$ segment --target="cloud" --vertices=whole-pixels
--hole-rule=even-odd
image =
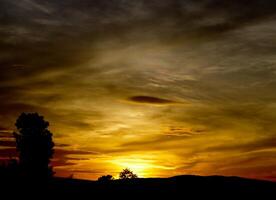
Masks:
[[[77,161],[88,160],[91,156],[92,155],[97,155],[98,153],[90,151],[68,149],[68,145],[62,145],[57,144],[55,150],[53,161],[52,163],[54,167],[58,167],[70,165],[75,165],[77,164],[73,161]],[[5,160],[6,159],[7,160],[13,157],[17,157],[18,156],[18,152],[16,150],[16,144],[14,140],[3,140],[3,137],[0,141],[0,158]],[[86,156],[84,157],[79,157],[81,156]]]
[[[276,138],[275,136],[271,136],[261,139],[259,139],[254,141],[238,144],[226,144],[222,146],[216,146],[206,149],[206,151],[224,151],[222,152],[231,151],[246,152],[250,152],[266,150],[275,149],[276,145]]]
[[[13,138],[12,132],[14,131],[7,128],[3,127],[0,126],[0,139],[3,138]]]
[[[9,158],[13,157],[17,157],[18,154],[15,148],[1,148],[0,151],[0,157],[3,158],[9,159]]]
[[[164,132],[165,135],[171,136],[188,137],[194,136],[206,133],[207,131],[203,129],[189,129],[182,127],[177,127],[173,126],[169,128],[169,130]]]
[[[55,155],[57,158],[61,158],[66,157],[70,158],[71,157],[69,156],[74,157],[74,155],[94,155],[98,153],[89,151],[81,150],[75,150],[65,149],[57,148],[59,149],[55,149]]]
[[[59,167],[66,168],[69,166],[70,167],[78,164],[74,161],[77,161],[86,160],[86,158],[78,158],[78,156],[88,156],[92,154],[93,153],[82,150],[73,150],[62,148],[61,148],[59,144],[55,150],[54,157],[51,163],[53,166],[59,168]]]
[[[145,96],[133,96],[128,98],[128,100],[131,102],[143,104],[153,104],[162,105],[173,104],[177,104],[178,102],[166,99],[158,98],[159,97]]]
[[[0,140],[0,147],[15,147],[16,144],[15,141],[4,140]]]
[[[55,147],[63,148],[72,146],[68,144],[55,144]]]
[[[92,173],[99,174],[103,172],[100,170],[90,170],[92,169],[88,170],[69,170],[71,169],[67,170],[75,173],[90,173],[94,174]]]

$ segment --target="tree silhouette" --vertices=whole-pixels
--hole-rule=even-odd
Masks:
[[[17,128],[18,132],[14,132],[14,136],[16,140],[16,147],[19,154],[19,164],[23,173],[29,176],[40,177],[48,177],[53,175],[52,167],[50,165],[50,160],[52,157],[54,152],[53,148],[54,144],[52,140],[52,133],[48,130],[49,122],[45,121],[43,116],[41,116],[37,113],[22,113],[18,118],[15,124]]]
[[[128,179],[134,179],[139,177],[130,170],[131,169],[126,168],[125,170],[124,168],[122,172],[120,172],[119,177],[121,179],[125,179],[123,180]]]
[[[105,175],[98,178],[99,183],[100,182],[107,182],[115,179],[114,178],[112,175]]]

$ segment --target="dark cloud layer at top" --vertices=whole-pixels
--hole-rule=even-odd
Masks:
[[[87,45],[95,42],[101,38],[109,37],[130,38],[134,36],[128,35],[132,31],[137,31],[144,26],[149,32],[138,37],[145,37],[155,29],[164,32],[155,36],[163,38],[180,35],[184,33],[191,36],[195,34],[205,37],[215,33],[216,37],[226,31],[229,31],[238,27],[247,25],[258,20],[264,20],[273,15],[276,5],[275,1],[270,0],[232,1],[226,1],[208,0],[195,2],[190,0],[182,1],[176,0],[148,1],[138,0],[129,2],[121,0],[105,1],[73,1],[59,2],[51,0],[40,2],[34,0],[12,1],[5,0],[1,2],[1,27],[0,34],[2,35],[0,43],[2,56],[1,61],[1,66],[15,74],[20,74],[19,70],[11,66],[22,65],[26,74],[29,69],[31,73],[36,73],[37,65],[41,66],[38,72],[42,72],[43,67],[57,67],[81,62],[86,56],[83,52],[89,47]],[[77,39],[77,44],[70,42]],[[7,78],[7,73],[2,77]]]
[[[106,1],[73,1],[59,2],[51,0],[40,2],[34,0],[14,1],[3,0],[1,4],[1,33],[0,48],[1,54],[0,63],[2,71],[0,77],[2,81],[1,93],[5,94],[5,98],[11,98],[15,91],[17,95],[20,91],[33,86],[31,78],[29,82],[28,78],[54,72],[58,74],[57,78],[68,79],[62,72],[71,68],[80,73],[98,73],[96,68],[91,71],[74,68],[83,62],[94,57],[96,53],[92,46],[107,39],[121,40],[131,45],[134,39],[153,40],[160,40],[165,43],[175,38],[179,42],[186,37],[191,41],[197,40],[202,37],[208,39],[213,33],[215,37],[242,26],[247,26],[251,23],[257,23],[257,20],[265,20],[274,14],[276,3],[270,0],[232,1],[224,1],[208,0],[195,2],[190,0],[182,1],[175,0],[149,1],[138,0],[129,2],[120,0]],[[9,82],[16,79],[21,79],[25,84],[11,86]],[[46,83],[56,85],[58,81],[47,80]],[[36,84],[46,84],[37,81]]]

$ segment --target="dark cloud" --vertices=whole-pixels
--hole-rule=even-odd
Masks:
[[[61,159],[56,159],[52,161],[51,164],[55,167],[61,167],[72,166],[76,165],[76,163],[68,161],[69,160]]]
[[[53,162],[53,166],[62,166],[73,165],[77,164],[72,161],[79,160],[86,160],[89,158],[78,158],[78,156],[87,156],[96,155],[97,153],[89,151],[79,150],[72,150],[62,149],[59,144],[58,146],[57,144],[58,148],[55,148],[55,150]],[[6,160],[7,160],[11,158],[16,157],[18,156],[18,152],[16,151],[15,144],[16,146],[15,141],[11,141],[1,140],[0,143],[0,148],[1,146],[0,153],[0,158]]]
[[[64,147],[70,147],[72,145],[66,144],[55,144],[55,147],[63,148]]]
[[[5,133],[7,132],[1,132],[0,130],[0,140],[2,138],[6,139],[10,139],[13,138],[13,134],[12,136],[11,132]]]
[[[3,148],[1,149],[0,150],[0,157],[5,158],[9,158],[16,157],[18,156],[17,152],[15,148]]]
[[[75,173],[90,173],[95,174],[93,173],[98,174],[103,172],[100,170],[77,170],[71,169],[73,170],[68,170]]]
[[[70,156],[74,157],[74,155],[94,155],[99,154],[95,152],[80,150],[76,150],[64,149],[58,148],[60,149],[55,149],[55,156],[59,158],[64,157],[70,157]]]
[[[240,144],[224,144],[223,146],[211,147],[205,150],[210,151],[220,151],[224,152],[229,151],[248,152],[258,151],[267,150],[275,148],[276,144],[276,138],[275,136],[271,136],[271,137],[261,139],[255,140],[257,141],[248,142]]]
[[[190,129],[188,130],[182,127],[175,127],[173,126],[169,128],[169,130],[164,132],[165,135],[171,136],[188,137],[194,136],[206,133],[207,131],[208,130],[200,129]]]
[[[3,138],[13,138],[13,134],[12,133],[13,131],[5,127],[1,127],[0,125],[0,139]]]
[[[134,96],[127,99],[129,100],[129,101],[137,103],[146,104],[161,104],[159,105],[166,104],[173,104],[178,103],[178,102],[166,99],[158,98],[159,97],[145,96]]]
[[[87,160],[92,156],[98,154],[95,152],[80,150],[74,150],[66,149],[59,147],[60,148],[56,148],[55,151],[54,158],[52,163],[54,167],[62,167],[75,165],[78,164],[74,161],[83,161]],[[87,156],[85,157],[78,157],[80,156]]]
[[[4,140],[0,140],[0,147],[15,147],[16,144],[15,141]]]

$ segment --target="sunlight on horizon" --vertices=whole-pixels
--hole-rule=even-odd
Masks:
[[[134,172],[134,173],[138,175],[138,177],[143,178],[155,177],[159,170],[172,170],[175,168],[173,167],[168,167],[156,164],[154,161],[155,160],[146,159],[139,157],[139,156],[135,158],[135,156],[128,156],[124,157],[116,158],[110,161],[113,164],[120,170],[127,168]],[[117,176],[114,177],[118,178]]]

